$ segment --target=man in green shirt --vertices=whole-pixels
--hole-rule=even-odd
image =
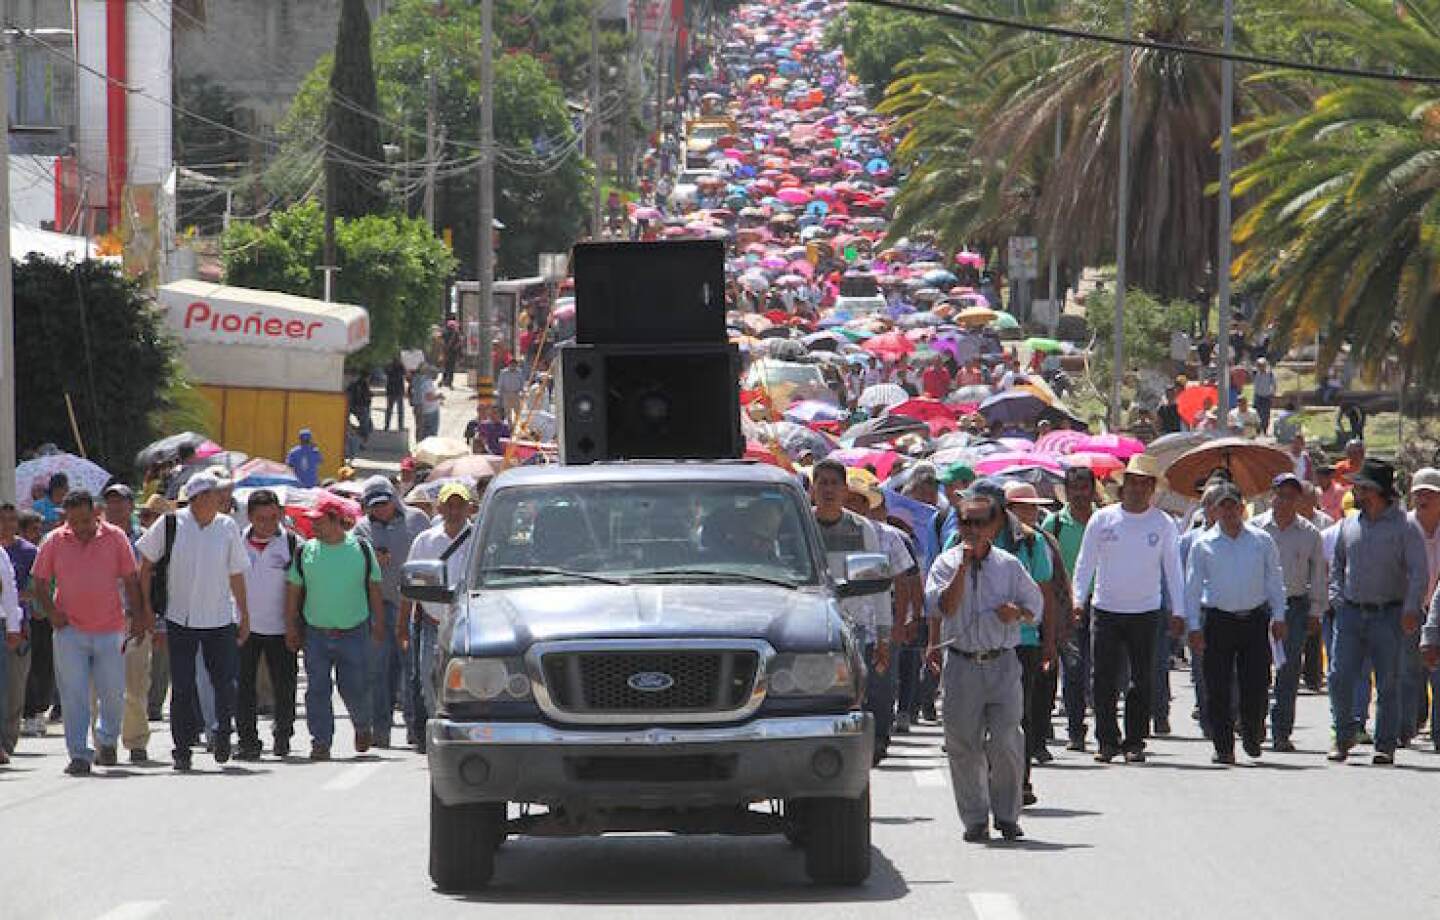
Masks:
[[[1090,698],[1091,650],[1088,620],[1072,621],[1069,637],[1061,649],[1062,693],[1067,718],[1069,739],[1067,750],[1084,752],[1087,729],[1085,715]],[[1048,515],[1041,524],[1041,529],[1056,539],[1067,575],[1073,575],[1085,529],[1095,509],[1096,484],[1092,470],[1084,467],[1072,467],[1066,471],[1065,486],[1067,502],[1061,509]]]
[[[385,639],[381,589],[382,573],[371,547],[347,530],[353,519],[339,503],[327,503],[310,513],[315,537],[300,546],[289,573],[286,615],[287,645],[293,652],[303,647],[308,684],[305,697],[307,725],[312,738],[311,761],[329,760],[334,731],[332,700],[332,674],[355,729],[355,752],[366,753],[373,739],[368,669],[371,642],[381,643]]]

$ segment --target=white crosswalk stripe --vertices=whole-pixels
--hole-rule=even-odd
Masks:
[[[122,903],[111,910],[99,916],[96,920],[144,920],[155,915],[168,903],[163,900],[144,900],[142,901],[131,901]]]
[[[978,920],[1023,920],[1024,916],[1020,909],[1017,899],[1012,895],[1001,892],[969,892],[967,897]]]
[[[351,765],[342,772],[325,783],[321,788],[327,791],[342,791],[354,789],[380,771],[387,764],[383,763],[361,763]]]

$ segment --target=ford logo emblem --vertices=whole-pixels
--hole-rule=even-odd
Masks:
[[[662,672],[648,671],[634,673],[628,678],[627,685],[632,689],[639,692],[652,693],[662,692],[673,687],[675,682],[670,675]]]

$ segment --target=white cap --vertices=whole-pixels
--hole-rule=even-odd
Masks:
[[[1440,492],[1440,470],[1433,467],[1426,467],[1416,471],[1411,480],[1410,490],[1411,494],[1423,490]]]

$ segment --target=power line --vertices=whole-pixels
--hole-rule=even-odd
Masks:
[[[1117,46],[1208,58],[1223,61],[1330,76],[1373,80],[1390,83],[1405,83],[1434,86],[1440,85],[1440,75],[1409,74],[1350,67],[1292,61],[1269,56],[1227,51],[1205,46],[1173,43],[1108,34],[969,12],[949,7],[939,7],[899,0],[851,0],[856,3],[882,8],[969,23],[1011,29],[1062,38],[1090,41]]]

